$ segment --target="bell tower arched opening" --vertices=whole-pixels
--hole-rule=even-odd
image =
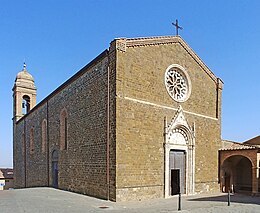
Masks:
[[[24,95],[23,98],[22,103],[23,115],[27,114],[30,110],[30,97],[28,95]]]

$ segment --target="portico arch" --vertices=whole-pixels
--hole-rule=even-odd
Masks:
[[[253,165],[251,161],[248,157],[241,155],[233,155],[231,156],[226,158],[223,162],[221,166],[221,172],[220,170],[221,180],[221,184],[222,192],[228,192],[229,190],[232,192],[237,192],[241,193],[252,192],[253,172]]]

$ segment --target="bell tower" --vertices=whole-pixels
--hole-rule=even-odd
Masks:
[[[13,119],[14,123],[17,121],[31,110],[36,104],[36,88],[34,82],[34,80],[31,74],[27,72],[26,68],[26,64],[24,62],[23,69],[23,70],[18,73],[16,77],[13,89]]]

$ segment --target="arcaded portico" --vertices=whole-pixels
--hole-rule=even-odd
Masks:
[[[260,162],[260,146],[256,144],[248,144],[247,142],[243,143],[228,142],[223,142],[225,143],[225,147],[219,150],[219,176],[221,191],[226,192],[230,191],[236,193],[250,193],[253,195],[259,194],[260,192],[259,170]]]

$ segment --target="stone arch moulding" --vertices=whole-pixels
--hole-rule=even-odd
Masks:
[[[252,167],[256,167],[254,160],[249,157],[248,156],[243,154],[244,153],[241,153],[237,154],[239,153],[235,153],[233,154],[229,154],[223,158],[221,162],[220,161],[221,165],[223,165],[225,161],[232,157],[239,156],[246,158],[251,162]]]
[[[185,153],[186,160],[185,161],[185,187],[184,194],[195,194],[195,128],[192,129],[188,123],[184,115],[182,107],[180,106],[177,111],[175,115],[168,125],[165,118],[165,149],[164,148],[165,154],[165,199],[171,196],[170,189],[171,191],[170,174],[170,154],[171,150],[180,151]]]

